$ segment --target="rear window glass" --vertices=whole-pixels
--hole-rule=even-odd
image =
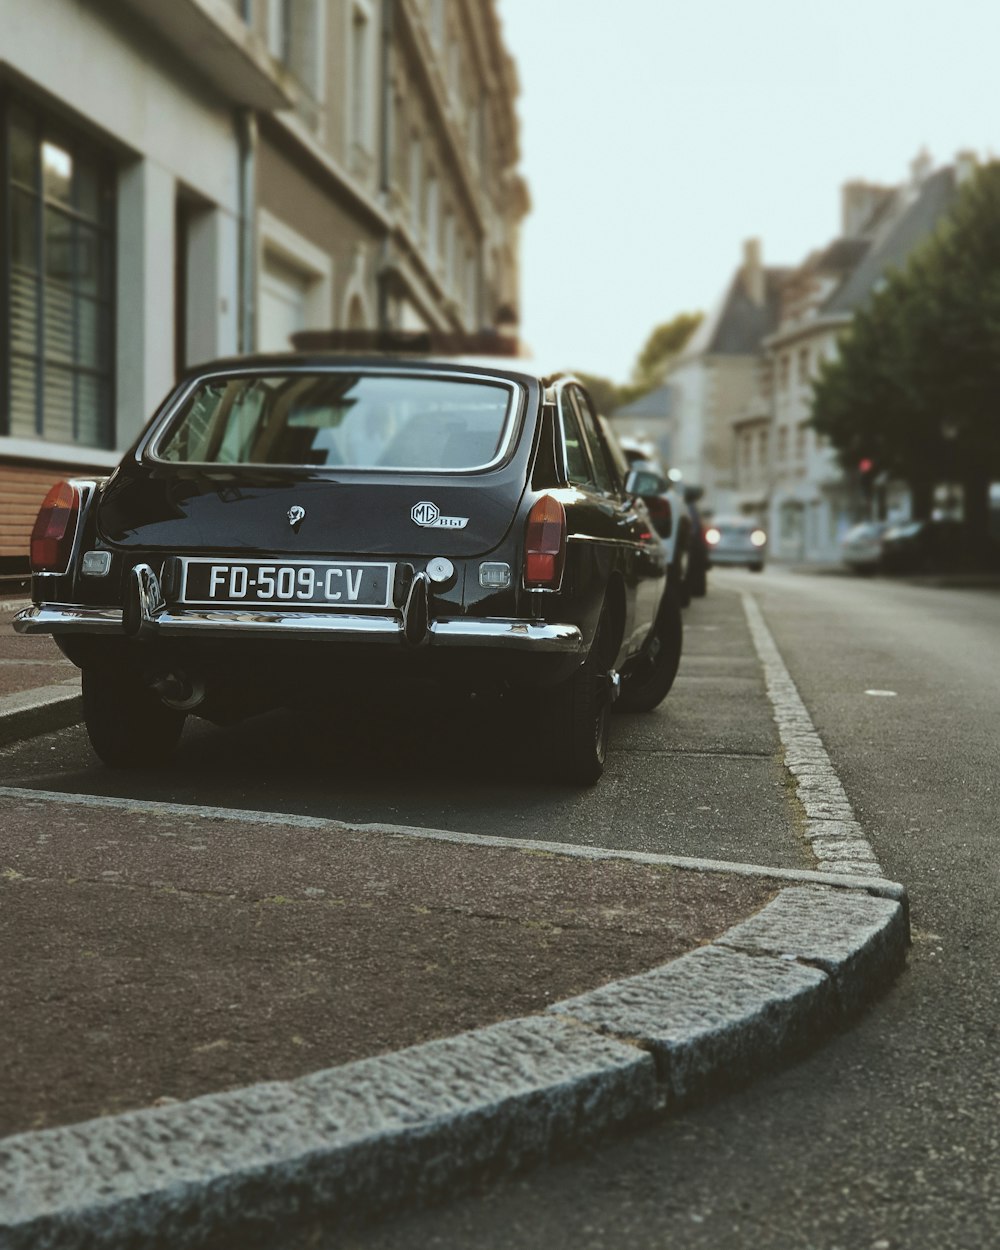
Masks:
[[[155,447],[154,454],[165,461],[189,463],[340,466],[359,469],[464,470],[482,467],[497,459],[503,447],[511,408],[511,390],[504,385],[465,380],[330,372],[209,379],[197,387]]]

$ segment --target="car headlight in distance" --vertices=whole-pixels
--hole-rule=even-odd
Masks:
[[[705,541],[710,545],[714,545],[718,544],[721,538],[721,533],[717,528],[711,527],[705,531]]]
[[[766,542],[766,534],[763,530],[757,529],[752,532],[750,536],[751,543],[756,547],[762,547]]]

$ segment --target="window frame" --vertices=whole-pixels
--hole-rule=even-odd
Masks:
[[[0,183],[2,187],[0,223],[0,341],[6,345],[0,356],[0,437],[25,439],[42,445],[65,446],[97,452],[113,451],[117,443],[118,222],[117,215],[117,171],[113,153],[30,96],[0,85]],[[34,410],[31,434],[12,429],[14,368],[13,333],[13,172],[10,135],[14,110],[22,112],[31,123],[35,165],[33,186],[15,185],[31,197],[36,232],[34,281],[37,287],[37,306],[34,318],[33,351],[15,354],[32,362],[34,370]],[[60,284],[68,293],[73,311],[74,357],[70,365],[47,355],[46,311],[47,293],[45,223],[50,210],[92,232],[97,249],[97,276],[94,294],[81,290],[76,271],[70,284]],[[68,151],[75,165],[85,163],[96,178],[97,216],[89,216],[75,204],[63,204],[46,194],[42,169],[42,149],[47,142]],[[48,365],[70,376],[73,394],[71,417],[72,426],[68,438],[51,436],[46,427],[46,375]],[[101,339],[105,339],[106,367],[81,363],[76,352],[78,303],[82,299],[90,303],[101,322],[96,329],[99,352]],[[79,378],[89,378],[105,393],[103,411],[98,397],[94,442],[81,441]]]
[[[135,450],[136,462],[147,462],[173,469],[201,468],[251,474],[273,469],[346,474],[466,477],[498,470],[507,464],[517,448],[521,430],[526,392],[522,383],[517,380],[469,372],[412,371],[402,367],[369,368],[360,371],[347,365],[317,367],[313,365],[289,365],[269,372],[254,366],[213,371],[191,378],[177,391]],[[292,376],[297,374],[354,373],[363,372],[366,376],[452,382],[474,383],[507,391],[507,408],[495,455],[485,464],[459,468],[320,465],[295,463],[194,461],[166,459],[158,454],[163,441],[170,436],[187,403],[199,387],[242,378]]]
[[[616,467],[604,440],[597,416],[589,397],[580,384],[574,382],[569,386],[574,404],[577,409],[581,428],[595,473],[595,480],[598,493],[619,498],[623,492],[623,485]],[[610,481],[610,488],[602,487],[598,473],[598,455]],[[591,423],[588,427],[588,416]]]

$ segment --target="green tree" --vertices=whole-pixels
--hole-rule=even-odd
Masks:
[[[669,364],[679,354],[703,319],[702,312],[679,314],[670,321],[660,324],[651,331],[633,366],[631,382],[620,386],[610,379],[576,370],[574,372],[586,386],[599,412],[607,414],[653,390],[664,381]]]
[[[989,483],[1000,473],[1000,163],[992,163],[980,169],[962,190],[951,214],[930,239],[913,253],[904,270],[888,274],[885,286],[855,318],[851,329],[841,342],[839,359],[826,364],[816,384],[813,418],[815,428],[830,438],[847,468],[855,468],[862,457],[910,484],[916,516],[929,515],[935,482],[953,480],[963,484],[971,542],[978,543],[988,532]]]
[[[576,375],[585,386],[593,401],[598,412],[602,414],[607,414],[612,412],[621,405],[620,388],[611,380],[601,376],[588,374],[580,371],[574,371]]]
[[[657,325],[650,333],[636,360],[632,373],[632,389],[639,388],[634,397],[648,392],[663,382],[669,365],[679,354],[703,320],[702,312],[677,314],[672,320]]]

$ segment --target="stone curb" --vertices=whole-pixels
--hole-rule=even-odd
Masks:
[[[78,689],[62,685],[49,685],[7,695],[0,696],[0,747],[79,723],[83,718],[82,698]]]
[[[766,907],[710,944],[654,970],[553,1005],[545,1012],[312,1075],[0,1140],[0,1245],[6,1250],[142,1247],[244,1247],[298,1216],[341,1218],[457,1190],[478,1174],[511,1170],[596,1135],[682,1106],[750,1078],[814,1044],[853,1015],[904,966],[909,937],[905,899],[859,889],[811,885],[786,888]]]

